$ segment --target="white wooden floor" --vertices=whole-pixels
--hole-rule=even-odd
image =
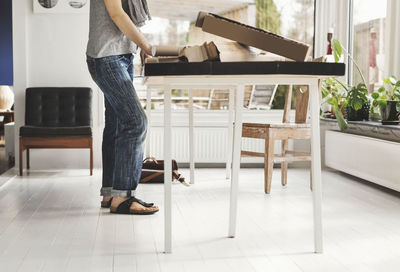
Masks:
[[[263,193],[263,169],[241,169],[241,176],[237,239],[226,239],[228,224],[229,183],[224,179],[225,169],[201,169],[196,172],[197,184],[188,188],[178,184],[173,185],[173,207],[174,253],[169,255],[163,254],[163,212],[150,216],[111,215],[104,209],[99,208],[100,171],[96,171],[93,177],[88,176],[88,170],[56,171],[52,172],[36,171],[24,177],[17,177],[0,187],[0,271],[75,271],[171,271],[175,272],[274,271],[290,272],[311,271],[386,271],[400,271],[400,196],[333,172],[323,172],[323,206],[325,254],[313,255],[311,194],[308,185],[308,171],[290,168],[287,188],[281,189],[279,169],[275,170],[271,196]],[[161,185],[140,185],[140,196],[163,207],[163,193]]]

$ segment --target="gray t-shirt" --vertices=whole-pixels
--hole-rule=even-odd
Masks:
[[[87,46],[86,54],[92,58],[96,58],[132,53],[136,53],[137,45],[127,38],[119,29],[111,19],[107,11],[103,0],[91,0],[90,5],[89,39]],[[124,10],[129,12],[128,0],[122,0],[122,5]]]

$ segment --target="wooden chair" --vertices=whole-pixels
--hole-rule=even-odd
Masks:
[[[282,123],[275,124],[243,123],[242,137],[247,138],[265,139],[265,153],[245,151],[241,152],[242,156],[259,157],[264,157],[264,165],[265,193],[270,194],[272,177],[274,163],[281,163],[281,182],[284,187],[287,183],[287,177],[288,163],[298,161],[311,161],[311,154],[308,152],[297,152],[288,150],[288,139],[311,139],[311,130],[310,126],[307,122],[309,92],[307,87],[301,90],[299,88],[296,92],[296,107],[295,122],[290,122],[290,118],[291,102],[293,86],[289,86],[288,90],[286,94],[283,118]],[[274,154],[274,142],[277,140],[281,140],[282,150],[281,154]],[[311,179],[310,181],[310,187],[312,186]]]
[[[30,169],[30,149],[45,148],[85,148],[89,149],[90,159],[90,175],[93,175],[93,151],[92,128],[92,90],[89,88],[65,87],[67,88],[50,87],[45,88],[29,88],[26,90],[25,125],[20,127],[19,152],[19,170],[21,177],[23,174],[23,151],[26,150],[27,164],[27,169]]]

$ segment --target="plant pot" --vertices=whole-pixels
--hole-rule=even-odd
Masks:
[[[397,101],[387,101],[387,104],[385,108],[380,108],[381,117],[382,121],[382,124],[397,124],[400,122],[399,119],[399,115],[400,113],[398,112],[396,107],[399,102]]]
[[[369,120],[370,104],[369,102],[365,103],[364,103],[361,109],[356,111],[351,107],[350,106],[346,107],[346,119],[349,121],[358,121]]]

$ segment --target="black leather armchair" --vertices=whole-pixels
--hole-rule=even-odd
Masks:
[[[27,150],[27,168],[30,169],[29,149],[36,148],[86,148],[90,149],[90,175],[93,175],[93,162],[92,117],[92,90],[89,88],[65,87],[67,88],[49,87],[44,88],[28,88],[26,91],[25,126],[20,127],[20,155],[19,153],[20,175],[23,176],[23,151]]]

